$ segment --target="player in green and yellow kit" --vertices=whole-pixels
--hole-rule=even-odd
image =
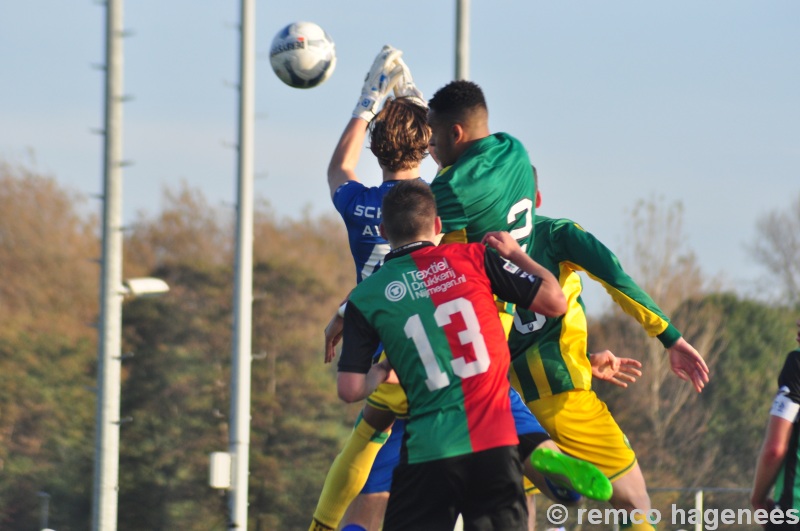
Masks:
[[[699,393],[708,380],[708,368],[700,355],[682,336],[648,294],[641,289],[623,269],[615,255],[603,244],[574,221],[537,216],[534,223],[535,243],[530,256],[557,276],[568,301],[567,314],[557,318],[548,318],[518,308],[509,340],[512,357],[511,380],[537,418],[564,452],[594,464],[610,478],[614,489],[610,503],[616,508],[631,511],[638,509],[645,513],[651,508],[645,482],[633,451],[605,404],[592,392],[592,367],[588,351],[586,314],[581,296],[582,284],[578,272],[583,270],[593,279],[599,281],[623,310],[639,322],[651,337],[657,337],[668,351],[673,372],[683,379],[691,382]],[[649,523],[633,524],[637,529],[652,529]]]

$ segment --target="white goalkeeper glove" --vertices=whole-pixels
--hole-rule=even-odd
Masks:
[[[396,98],[405,97],[412,99],[416,103],[427,109],[427,103],[424,98],[422,92],[418,89],[414,83],[410,70],[404,61],[398,57],[397,62],[401,69],[401,73],[397,82],[394,88],[394,94]]]
[[[402,73],[402,68],[397,65],[397,61],[403,52],[389,45],[385,45],[375,59],[371,68],[366,77],[359,100],[353,112],[353,117],[360,118],[368,122],[372,121]]]

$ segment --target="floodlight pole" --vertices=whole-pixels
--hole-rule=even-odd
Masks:
[[[233,347],[231,377],[231,422],[229,434],[229,452],[232,459],[231,490],[229,496],[230,519],[229,529],[246,530],[248,518],[248,492],[249,470],[251,385],[252,341],[253,185],[254,75],[255,56],[254,49],[255,5],[254,0],[241,0],[240,89],[239,114],[237,217],[237,230],[235,276]]]
[[[456,49],[455,58],[455,80],[468,80],[470,75],[469,72],[469,44],[470,28],[469,24],[470,12],[470,0],[456,0],[456,41],[455,45]]]
[[[101,284],[97,379],[95,451],[92,522],[92,531],[113,531],[117,528],[120,406],[122,285],[122,235],[121,218],[122,154],[123,20],[122,0],[106,0],[106,55],[104,147],[104,175]]]

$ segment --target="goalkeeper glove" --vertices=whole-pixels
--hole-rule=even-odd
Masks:
[[[372,120],[398,80],[402,72],[402,68],[397,65],[397,61],[403,52],[389,45],[385,45],[375,59],[371,68],[366,77],[358,103],[353,112],[353,117],[360,118],[368,122]]]
[[[418,89],[414,83],[410,70],[404,61],[398,57],[397,62],[401,69],[401,73],[397,82],[394,88],[394,94],[396,98],[405,97],[412,99],[416,103],[423,107],[427,108],[427,104],[423,96],[423,93]]]

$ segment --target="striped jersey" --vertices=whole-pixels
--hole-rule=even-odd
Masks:
[[[399,181],[393,180],[384,182],[378,187],[368,187],[355,180],[348,180],[337,188],[333,196],[333,204],[342,217],[346,226],[351,253],[354,259],[358,283],[375,271],[383,264],[384,257],[390,248],[388,242],[380,235],[379,228],[382,219],[381,210],[383,196]]]
[[[351,293],[345,314],[343,346],[338,368],[340,372],[368,373],[375,345],[382,340],[387,355],[408,398],[409,412],[405,441],[409,463],[417,463],[457,456],[501,446],[516,445],[518,441],[510,407],[508,372],[510,357],[505,335],[493,299],[493,293],[529,307],[541,283],[541,279],[528,275],[479,244],[455,244],[436,246],[429,242],[417,242],[392,251],[381,269],[359,284]]]
[[[778,378],[779,390],[773,402],[770,414],[785,419],[793,424],[785,459],[778,473],[775,483],[774,499],[783,511],[790,509],[800,509],[800,446],[797,441],[800,436],[799,418],[800,408],[800,348],[789,353]]]
[[[531,248],[533,243],[533,224],[536,194],[534,173],[527,151],[517,139],[505,133],[497,133],[474,142],[453,165],[443,168],[431,183],[431,188],[435,196],[438,213],[442,220],[444,234],[459,232],[459,242],[479,242],[486,232],[500,230],[509,231],[525,250]],[[446,236],[445,242],[451,242],[453,236]]]
[[[535,243],[531,257],[555,275],[566,297],[568,307],[564,316],[549,318],[518,308],[514,317],[514,325],[508,338],[512,357],[511,382],[527,402],[575,389],[591,390],[591,367],[588,355],[588,338],[585,308],[581,298],[582,282],[578,272],[583,271],[600,283],[623,310],[636,319],[650,336],[656,336],[667,349],[682,336],[648,294],[640,288],[623,269],[616,256],[602,243],[572,220],[537,216],[535,222]]]

